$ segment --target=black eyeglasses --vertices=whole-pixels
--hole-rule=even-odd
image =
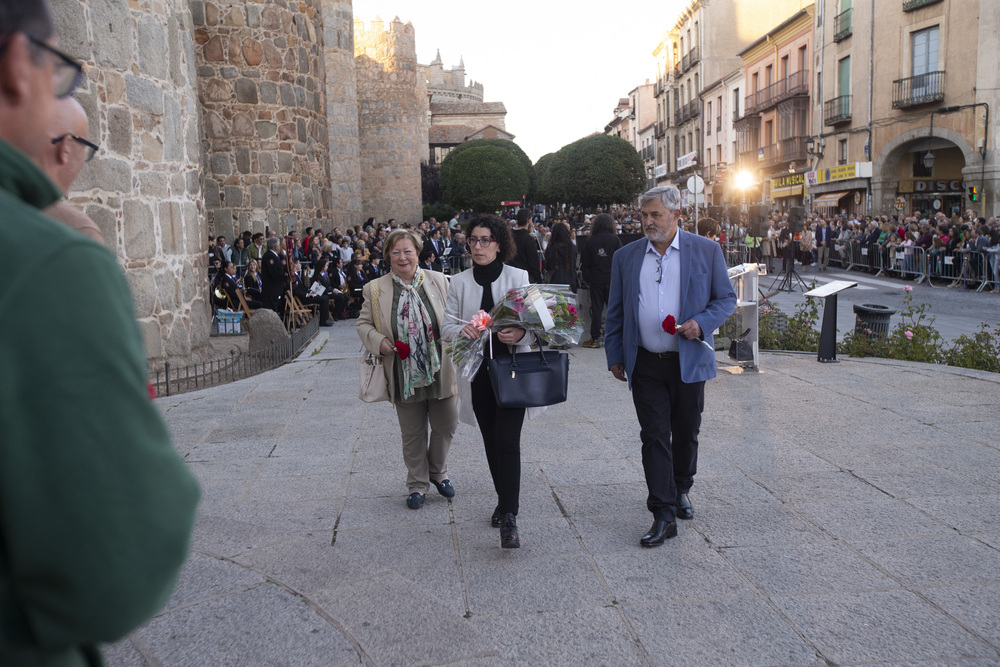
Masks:
[[[83,82],[84,74],[82,65],[63,53],[43,41],[27,34],[28,40],[37,47],[43,49],[56,57],[54,80],[54,93],[57,98],[63,98],[72,94]]]
[[[70,138],[84,147],[86,151],[85,156],[85,162],[90,162],[99,150],[99,146],[87,140],[72,134],[64,134],[51,140],[52,145],[57,144],[67,138]]]

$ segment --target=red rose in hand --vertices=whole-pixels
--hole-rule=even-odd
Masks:
[[[401,360],[405,360],[410,354],[410,347],[406,343],[399,341],[401,342],[396,342],[394,346],[398,355]]]
[[[665,332],[671,335],[676,335],[676,321],[673,315],[669,315],[663,320],[662,327]]]

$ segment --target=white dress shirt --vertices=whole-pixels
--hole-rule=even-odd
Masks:
[[[680,252],[679,235],[675,234],[674,238],[662,258],[651,242],[647,240],[647,247],[640,270],[639,287],[638,330],[640,346],[651,352],[678,351],[677,334],[673,335],[666,333],[663,329],[663,321],[669,315],[673,315],[678,326],[682,323],[679,316],[680,304]],[[661,276],[657,283],[657,275]]]

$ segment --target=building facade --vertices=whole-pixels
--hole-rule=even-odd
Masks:
[[[657,164],[654,175],[657,182],[681,182],[695,172],[705,177],[706,162],[704,153],[706,134],[702,95],[705,84],[713,84],[741,68],[744,64],[738,53],[787,18],[811,3],[800,0],[694,0],[685,7],[653,52],[659,72],[654,90],[657,103]],[[731,123],[731,118],[723,116],[723,123]],[[713,104],[713,115],[718,115]]]
[[[459,65],[445,71],[439,50],[429,66],[419,66],[427,82],[427,93],[429,97],[430,130],[427,159],[430,164],[440,164],[450,150],[464,141],[476,139],[498,139],[514,140],[514,135],[506,131],[505,123],[506,109],[502,102],[484,102],[484,84],[474,81],[466,82],[464,59],[460,59]]]
[[[743,69],[737,69],[704,88],[700,96],[705,118],[702,143],[705,147],[702,172],[705,180],[706,205],[720,205],[739,202],[742,194],[734,185],[736,142],[734,123],[741,116],[744,102],[745,80]]]
[[[818,210],[881,214],[931,215],[939,210],[948,214],[971,207],[986,216],[997,215],[1000,172],[995,115],[1000,98],[1000,60],[996,55],[996,35],[1000,27],[1000,4],[989,0],[893,0],[871,4],[839,0],[822,0],[817,6],[815,29],[819,62],[812,156],[815,168],[806,176],[812,206]],[[975,188],[975,202],[970,196],[970,188]]]
[[[748,201],[770,202],[783,210],[804,204],[806,173],[809,169],[806,140],[810,137],[812,106],[811,101],[814,22],[812,5],[796,13],[739,53],[745,64],[746,93],[743,114],[735,123],[738,155],[737,170],[754,174],[754,181],[759,184],[756,194],[760,197],[748,197]]]

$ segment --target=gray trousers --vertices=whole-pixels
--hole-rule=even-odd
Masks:
[[[430,480],[440,481],[447,478],[447,465],[446,460],[458,423],[458,396],[422,401],[414,403],[399,403],[395,405],[401,433],[403,456],[407,471],[407,494],[417,492],[426,494],[430,486]]]

